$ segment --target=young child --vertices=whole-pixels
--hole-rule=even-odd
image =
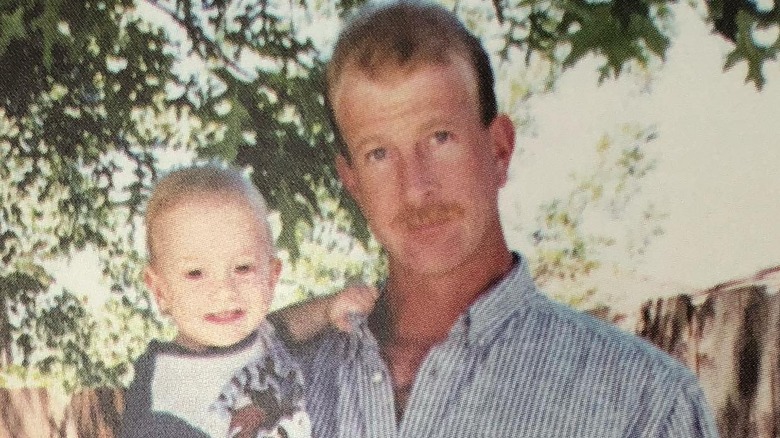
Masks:
[[[310,426],[303,398],[303,383],[296,365],[280,343],[266,317],[281,267],[272,243],[265,202],[257,189],[236,170],[212,166],[202,166],[173,171],[157,184],[148,203],[145,219],[149,263],[144,272],[145,283],[154,296],[161,313],[172,318],[178,331],[172,343],[152,341],[135,365],[135,376],[127,391],[122,433],[123,437],[310,437]],[[349,312],[368,313],[377,295],[373,289],[352,287],[333,297],[331,310],[311,316],[343,328]]]

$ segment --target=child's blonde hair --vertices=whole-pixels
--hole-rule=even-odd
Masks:
[[[275,253],[270,226],[267,218],[268,212],[265,200],[257,188],[236,168],[219,166],[214,164],[209,164],[177,169],[167,174],[158,182],[153,190],[147,205],[144,220],[146,231],[146,245],[149,262],[154,263],[155,255],[153,241],[159,216],[183,201],[196,198],[202,195],[217,195],[234,196],[245,201],[257,212],[258,218],[262,223],[269,243],[269,250],[273,256]]]

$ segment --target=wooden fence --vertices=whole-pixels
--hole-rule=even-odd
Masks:
[[[723,285],[692,297],[685,295],[646,302],[634,315],[617,315],[605,308],[593,313],[647,339],[688,365],[698,376],[716,418],[721,435],[725,438],[740,437],[763,438],[780,437],[780,353],[780,300],[776,285],[768,285],[758,280]],[[78,393],[69,399],[42,389],[21,389],[17,390],[0,390],[0,438],[88,437],[104,438],[115,437],[124,403],[122,390],[90,389]]]

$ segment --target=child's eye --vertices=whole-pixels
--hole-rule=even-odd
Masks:
[[[244,264],[236,266],[235,271],[237,273],[242,274],[252,272],[254,269],[253,265],[249,264]]]
[[[196,280],[202,278],[203,274],[201,270],[199,269],[191,269],[193,270],[188,270],[185,275],[187,279]]]

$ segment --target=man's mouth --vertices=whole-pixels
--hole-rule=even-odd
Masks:
[[[240,319],[244,316],[245,312],[239,309],[234,310],[224,311],[222,312],[210,313],[205,316],[206,321],[211,323],[218,324],[228,324],[236,321]]]

